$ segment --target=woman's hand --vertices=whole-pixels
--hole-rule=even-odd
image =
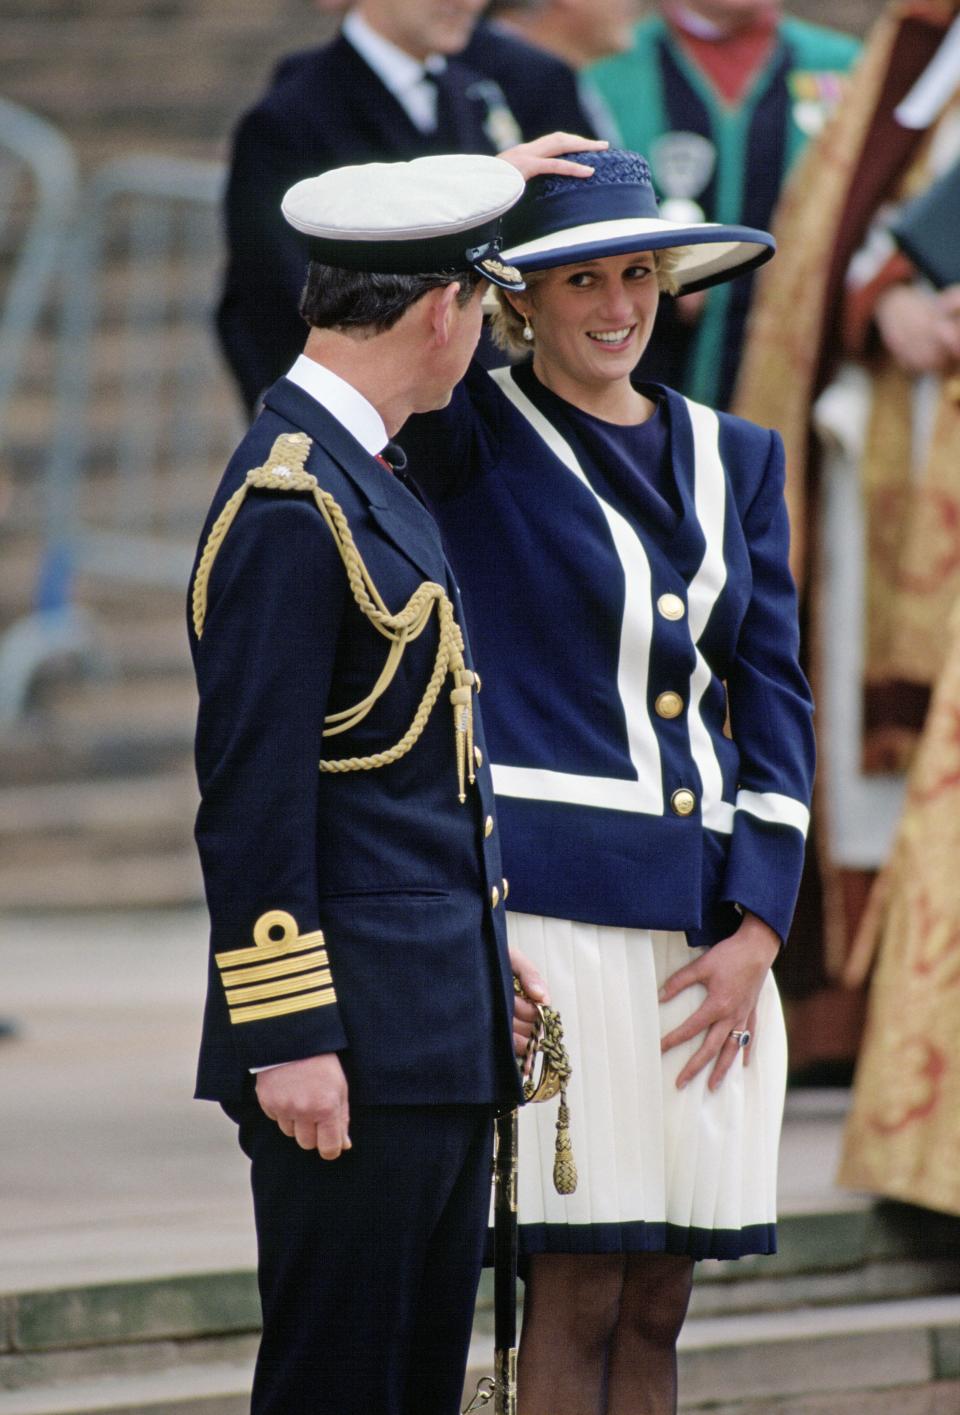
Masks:
[[[667,979],[660,992],[660,1001],[668,1001],[690,986],[698,984],[706,989],[706,996],[700,1006],[688,1019],[663,1037],[661,1043],[661,1053],[704,1033],[701,1045],[680,1072],[676,1084],[680,1089],[709,1063],[715,1062],[707,1085],[713,1091],[719,1086],[740,1050],[737,1040],[730,1035],[735,1029],[755,1034],[757,1000],[767,974],[780,949],[780,940],[773,930],[756,915],[745,912],[742,923],[734,934],[718,943]],[[751,1043],[743,1049],[744,1065],[749,1063]]]
[[[530,1041],[539,1020],[536,1004],[549,1004],[549,995],[545,983],[530,960],[517,949],[510,946],[509,955],[512,972],[518,979],[527,997],[514,993],[513,1036],[515,1055],[521,1062],[526,1056]]]
[[[534,176],[553,174],[583,178],[592,176],[593,169],[578,163],[560,160],[560,154],[575,152],[587,152],[605,150],[609,145],[608,141],[587,139],[578,135],[557,131],[530,142],[517,145],[498,154],[499,158],[512,164],[528,182]]]

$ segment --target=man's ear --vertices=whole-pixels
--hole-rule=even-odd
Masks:
[[[426,298],[429,303],[431,331],[438,347],[444,347],[450,339],[457,300],[461,288],[459,283],[455,282],[428,292]]]

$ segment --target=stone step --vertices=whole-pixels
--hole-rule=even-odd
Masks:
[[[138,680],[111,676],[83,682],[64,681],[54,685],[44,697],[43,709],[55,737],[68,746],[89,750],[94,743],[105,745],[147,739],[192,743],[196,719],[196,691],[192,674],[185,662],[182,673],[164,680],[162,686],[150,679]]]
[[[0,1385],[0,1415],[204,1415],[244,1415],[248,1408],[256,1338],[247,1338],[233,1344],[233,1359],[228,1359],[223,1342],[217,1345],[218,1354],[205,1360],[202,1343],[167,1343],[157,1349],[135,1346],[114,1349],[112,1354],[126,1369],[105,1374],[102,1354],[75,1352],[61,1362],[55,1375],[42,1385],[4,1392]]]
[[[698,1263],[691,1312],[702,1316],[769,1309],[960,1292],[960,1219],[898,1204],[876,1203],[850,1195],[844,1206],[832,1210],[795,1208],[781,1213],[778,1222],[778,1254],[774,1257],[749,1256],[735,1261]],[[817,1093],[789,1093],[781,1151],[784,1158],[801,1149],[805,1103],[822,1105]],[[809,1116],[809,1125],[816,1124],[816,1115]]]
[[[37,586],[40,563],[39,541],[36,537],[26,534],[12,534],[4,538],[2,547],[3,561],[3,573],[0,577],[0,632],[11,622],[29,609],[33,601]]]
[[[710,1415],[956,1415],[960,1407],[960,1381],[950,1380],[891,1387],[884,1389],[863,1389],[845,1393],[833,1391],[825,1395],[775,1397],[767,1395],[759,1399],[712,1401],[705,1405],[691,1406],[681,1403],[681,1409],[710,1411]]]
[[[39,833],[48,839],[60,836],[71,838],[82,832],[114,847],[118,835],[130,840],[163,837],[178,829],[181,822],[192,819],[197,803],[196,787],[192,777],[167,775],[65,783],[0,789],[0,837],[6,850]]]
[[[30,862],[0,865],[0,909],[28,913],[40,911],[177,908],[201,903],[204,897],[198,854],[192,843],[181,848],[156,848],[122,855],[117,853],[93,859],[84,851],[62,852],[61,842],[55,842],[49,850],[33,849],[26,851]],[[186,835],[192,815],[183,822]]]
[[[864,1204],[856,1211],[785,1214],[781,1222],[781,1252],[774,1258],[698,1264],[688,1329],[697,1335],[691,1348],[734,1345],[741,1330],[752,1341],[781,1341],[791,1333],[901,1330],[918,1315],[947,1332],[953,1320],[954,1356],[960,1361],[960,1221],[943,1217],[923,1236],[922,1221],[936,1216],[894,1205]],[[8,1292],[0,1297],[0,1368],[0,1389],[13,1383],[10,1373],[21,1355],[32,1352],[34,1361],[59,1351],[149,1343],[233,1337],[255,1332],[258,1321],[256,1284],[240,1210],[237,1230],[203,1246],[190,1224],[191,1215],[165,1214],[165,1254],[142,1255],[125,1267],[115,1256],[136,1238],[136,1222],[129,1234],[117,1218],[110,1258],[98,1264],[84,1261],[75,1241],[69,1258],[40,1267],[23,1262],[8,1269]],[[492,1342],[493,1282],[489,1269],[481,1277],[475,1332],[478,1343]],[[203,1259],[214,1260],[227,1249],[237,1251],[238,1267],[229,1271],[203,1270]],[[113,1265],[114,1277],[94,1279]],[[948,1355],[949,1337],[938,1338]]]
[[[131,618],[125,613],[119,614],[116,607],[104,608],[97,616],[96,621],[105,656],[116,672],[127,678],[185,675],[192,681],[193,673],[187,634],[185,608],[179,601],[169,607],[166,596],[152,605],[152,613]]]
[[[718,1392],[734,1392],[739,1400],[861,1390],[960,1379],[960,1296],[946,1295],[909,1301],[855,1304],[827,1310],[807,1309],[720,1318],[689,1319],[680,1337],[680,1373],[683,1409],[716,1403]]]
[[[131,325],[129,307],[130,264],[124,259],[113,261],[100,271],[96,321],[83,374],[96,397],[87,406],[87,416],[94,424],[100,415],[98,401],[112,399],[133,370],[146,376],[176,367],[177,359],[185,351],[195,360],[203,359],[205,381],[210,383],[212,396],[237,418],[239,407],[220,357],[211,313],[217,293],[210,278],[210,258],[216,254],[212,241],[209,249],[197,249],[190,262],[156,261],[155,270],[145,264],[137,266],[137,274],[143,278],[148,297],[154,297],[154,308],[143,310],[143,324]],[[49,419],[63,356],[59,329],[49,315],[43,328],[36,332],[19,371],[16,405],[6,426],[15,440],[17,434],[32,436],[41,425],[37,420]],[[178,287],[181,304],[187,303],[185,293],[191,285],[196,294],[194,309],[169,309],[170,286]],[[130,410],[118,402],[113,409],[117,422]]]
[[[177,525],[186,525],[189,518],[205,511],[227,460],[242,435],[243,427],[239,422],[219,434],[215,441],[200,439],[200,447],[186,448],[176,461],[150,459],[151,476],[138,486],[135,510],[139,519],[145,518],[148,507],[157,507]],[[7,477],[2,526],[14,529],[43,527],[48,491],[44,465],[38,468],[33,448],[49,453],[52,428],[40,402],[18,399],[16,417],[25,424],[18,430],[5,420],[3,429],[4,449],[3,471]],[[119,446],[126,436],[120,414],[124,398],[119,394],[99,397],[89,406],[87,442],[78,489],[78,501],[81,521],[112,525],[123,515],[122,493],[124,488],[119,469]],[[16,448],[24,449],[25,461],[16,454]]]
[[[68,1394],[58,1389],[7,1398],[0,1393],[0,1415],[247,1415],[249,1409],[250,1367],[231,1367],[226,1365],[185,1369],[171,1376],[165,1373],[144,1379],[104,1380],[85,1383]],[[692,1405],[681,1399],[681,1410],[709,1410],[714,1415],[955,1415],[960,1405],[960,1380],[841,1393],[834,1391],[824,1396],[751,1399]],[[473,1393],[474,1385],[468,1382],[464,1394],[465,1402]]]
[[[78,571],[72,589],[73,600],[88,610],[98,625],[104,620],[124,619],[133,629],[145,614],[150,618],[169,615],[177,617],[184,633],[187,582],[191,560],[209,497],[204,493],[204,505],[190,514],[189,535],[185,519],[182,537],[156,537],[157,544],[170,546],[178,566],[187,563],[181,579],[175,586],[154,583],[146,580],[121,579],[108,573],[97,574],[95,567]],[[10,524],[0,538],[3,572],[0,582],[0,629],[30,610],[34,604],[44,561],[43,539],[39,530]]]
[[[756,1415],[769,1411],[851,1411],[883,1410],[900,1415],[911,1406],[884,1403],[885,1393],[923,1391],[926,1402],[913,1407],[924,1415],[937,1408],[930,1400],[940,1394],[954,1399],[960,1388],[960,1296],[953,1294],[898,1302],[859,1303],[835,1308],[800,1309],[711,1318],[688,1317],[679,1341],[679,1406],[682,1411],[721,1410],[727,1415]],[[471,1351],[471,1391],[480,1375],[492,1374],[492,1338],[475,1336]],[[941,1407],[952,1412],[957,1407],[946,1404]]]
[[[249,1415],[249,1369],[201,1368],[193,1375],[186,1369],[175,1378],[178,1386],[194,1381],[188,1395],[176,1395],[168,1378],[154,1377],[144,1381],[104,1381],[85,1383],[85,1389],[67,1397],[55,1391],[35,1402],[18,1398],[7,1406],[0,1394],[0,1415]],[[825,1396],[773,1398],[766,1396],[759,1402],[748,1400],[693,1406],[680,1402],[683,1410],[709,1410],[714,1415],[955,1415],[960,1405],[960,1380],[846,1393],[832,1392]],[[468,1400],[474,1387],[467,1385],[463,1399]]]
[[[108,1263],[91,1264],[76,1250],[63,1262],[9,1269],[7,1296],[0,1295],[0,1329],[18,1333],[17,1342],[30,1347],[89,1346],[117,1340],[178,1339],[252,1328],[256,1321],[255,1279],[250,1266],[240,1264],[231,1271],[204,1271],[196,1262],[217,1257],[217,1240],[202,1246],[193,1227],[183,1228],[183,1214],[165,1213],[167,1266],[158,1268],[159,1252],[146,1253],[140,1232],[140,1258],[135,1252],[136,1225],[129,1232],[116,1217],[114,1250]],[[957,1292],[959,1220],[931,1237],[929,1250],[915,1241],[912,1222],[892,1224],[885,1205],[875,1211],[867,1204],[844,1249],[834,1253],[835,1273],[823,1266],[811,1275],[818,1256],[837,1239],[838,1221],[850,1215],[833,1213],[786,1214],[781,1221],[781,1251],[776,1257],[757,1260],[766,1264],[766,1275],[760,1275],[741,1260],[739,1279],[732,1273],[737,1264],[701,1263],[696,1268],[695,1296],[723,1288],[722,1315],[841,1305],[847,1302],[846,1276],[855,1274],[867,1289],[873,1268],[880,1274],[871,1283],[878,1297],[902,1297],[908,1267],[915,1296]],[[492,1332],[493,1288],[491,1271],[483,1272],[478,1297],[478,1327]],[[819,1296],[811,1296],[805,1281],[813,1275],[824,1286]],[[130,1248],[130,1263],[117,1267],[119,1252]],[[92,1276],[114,1266],[112,1280]],[[90,944],[84,933],[75,946],[85,950]],[[244,1233],[243,1248],[248,1264],[250,1246]],[[888,1289],[879,1278],[896,1274]],[[832,1276],[842,1280],[834,1289],[827,1286]],[[245,1222],[245,1206],[236,1218],[241,1227]],[[229,1239],[220,1235],[220,1254]],[[77,1271],[92,1274],[78,1282]],[[699,1308],[693,1316],[714,1315]]]
[[[711,1272],[704,1264],[699,1265],[689,1310],[692,1317],[713,1317],[775,1309],[792,1309],[813,1306],[841,1306],[849,1302],[906,1299],[933,1294],[953,1294],[960,1290],[960,1262],[955,1258],[931,1258],[923,1260],[903,1258],[833,1271],[788,1273],[784,1271],[740,1281]]]
[[[111,740],[99,741],[95,734],[67,739],[42,714],[34,713],[31,717],[0,733],[0,781],[7,787],[72,783],[126,775],[171,773],[182,776],[192,772],[192,739],[181,733],[172,738],[139,735],[131,728],[124,741]]]
[[[758,1411],[896,1410],[901,1415],[913,1395],[921,1392],[927,1403],[913,1406],[927,1415],[960,1389],[960,1297],[948,1296],[903,1302],[856,1304],[844,1308],[687,1320],[680,1342],[680,1409],[687,1411],[718,1408],[728,1415]],[[152,1344],[141,1340],[90,1348],[80,1343],[92,1333],[73,1322],[67,1334],[78,1343],[72,1349],[47,1350],[52,1310],[35,1310],[31,1320],[10,1323],[11,1338],[21,1346],[0,1356],[0,1415],[99,1415],[108,1411],[184,1415],[207,1409],[231,1415],[248,1391],[256,1333],[199,1340],[165,1338]],[[478,1379],[492,1368],[492,1338],[478,1333],[472,1344],[466,1391],[472,1392]],[[249,1321],[248,1293],[237,1287],[241,1308],[213,1314],[224,1327],[233,1319]],[[895,1406],[882,1398],[897,1395],[905,1402]],[[177,1325],[176,1312],[167,1313],[166,1325]]]

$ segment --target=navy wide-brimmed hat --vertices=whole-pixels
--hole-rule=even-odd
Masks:
[[[488,280],[507,289],[521,290],[525,287],[519,271],[504,264],[500,256],[500,219],[525,190],[522,176],[512,165],[487,155],[440,155],[393,163],[372,163],[338,168],[298,182],[285,193],[280,207],[287,222],[309,239],[310,258],[334,267],[385,274],[454,274],[472,268]]]
[[[565,158],[594,169],[591,178],[546,175],[529,180],[524,195],[503,220],[503,260],[522,271],[547,269],[584,260],[639,251],[677,248],[677,260],[671,271],[683,293],[697,290],[728,280],[766,262],[775,252],[775,240],[768,232],[746,227],[703,222],[683,224],[660,217],[648,164],[641,155],[624,149],[564,154]]]

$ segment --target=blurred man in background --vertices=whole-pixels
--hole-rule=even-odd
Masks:
[[[217,319],[219,339],[248,411],[253,411],[262,392],[288,367],[302,345],[305,329],[298,312],[305,258],[304,243],[279,216],[281,195],[298,180],[337,166],[455,152],[491,154],[554,130],[590,133],[591,125],[578,103],[574,77],[564,62],[504,33],[486,46],[483,70],[461,58],[485,5],[482,0],[362,0],[347,11],[340,32],[329,44],[290,55],[280,62],[263,97],[243,116],[234,136],[226,201],[227,268]],[[328,13],[344,7],[321,0],[319,8]]]
[[[648,156],[665,217],[681,220],[701,219],[768,228],[785,176],[809,138],[818,131],[840,95],[842,77],[859,53],[856,39],[782,15],[778,0],[664,0],[660,12],[637,25],[630,51],[601,63],[589,73],[612,111],[625,145]],[[661,309],[656,340],[640,370],[720,409],[728,406],[736,377],[753,282],[750,276]]]
[[[465,57],[482,69],[485,62],[498,62],[494,46],[499,36],[506,33],[560,58],[574,71],[579,100],[596,135],[616,144],[621,139],[613,114],[595,87],[581,72],[603,58],[625,52],[632,46],[634,21],[638,18],[639,0],[493,0],[486,12],[489,23],[478,26]]]

